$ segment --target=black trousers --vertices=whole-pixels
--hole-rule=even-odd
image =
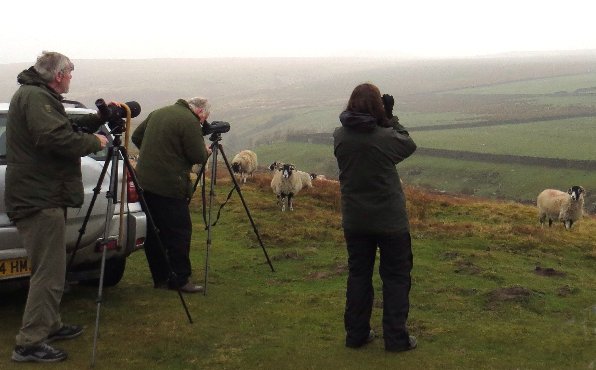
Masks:
[[[185,199],[180,199],[165,197],[149,192],[144,192],[145,199],[150,213],[159,232],[159,236],[168,258],[171,267],[176,276],[171,280],[167,263],[157,238],[152,228],[148,227],[144,249],[155,285],[168,283],[170,287],[175,288],[182,286],[187,283],[191,273],[191,265],[189,256],[192,227],[188,203]]]
[[[377,248],[380,252],[380,264],[379,271],[383,286],[383,334],[386,350],[392,350],[405,348],[409,345],[408,332],[406,324],[409,311],[409,294],[411,286],[411,278],[410,274],[413,266],[413,257],[411,247],[411,238],[409,233],[397,234],[370,234],[354,233],[344,230],[344,236],[347,244],[349,273],[347,282],[346,301],[344,320],[346,335],[346,345],[353,346],[359,346],[365,342],[369,334],[374,295],[372,280]]]

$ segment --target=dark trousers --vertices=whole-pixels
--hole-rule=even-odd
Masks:
[[[347,244],[349,273],[347,282],[346,303],[344,318],[347,345],[357,346],[365,342],[370,330],[370,319],[373,305],[374,293],[372,282],[377,246],[380,252],[380,264],[379,271],[383,284],[383,335],[386,349],[393,350],[407,347],[409,343],[406,323],[409,311],[409,293],[411,286],[411,278],[410,274],[413,264],[413,259],[411,247],[411,238],[409,233],[397,234],[363,234],[344,231],[344,236]]]
[[[172,270],[175,274],[175,278],[170,278],[168,263],[153,229],[149,225],[144,248],[154,283],[158,285],[167,282],[171,288],[179,287],[187,283],[191,273],[191,265],[189,256],[192,227],[187,200],[165,197],[149,192],[144,192],[145,199],[150,213],[159,232],[159,236]]]

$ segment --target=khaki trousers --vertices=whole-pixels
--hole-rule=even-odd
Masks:
[[[42,210],[28,217],[16,221],[16,225],[28,255],[32,270],[30,280],[30,285],[20,331],[16,337],[16,345],[29,346],[38,344],[46,339],[48,335],[60,329],[62,325],[59,309],[64,289],[66,270],[66,257],[65,234],[66,229],[64,208],[53,208]]]

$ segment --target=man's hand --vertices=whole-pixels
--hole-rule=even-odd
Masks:
[[[100,149],[104,149],[106,146],[108,141],[106,137],[106,136],[98,134],[94,134],[98,139],[100,143]]]
[[[389,119],[393,117],[393,114],[394,100],[393,96],[388,94],[382,94],[382,99],[386,115]]]
[[[211,147],[210,146],[206,144],[206,148],[208,155],[211,155],[212,153]]]

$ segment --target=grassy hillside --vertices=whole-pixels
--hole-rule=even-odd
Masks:
[[[566,189],[575,184],[581,184],[587,191],[585,211],[596,214],[596,195],[592,189],[596,189],[596,174],[590,171],[508,163],[495,163],[472,160],[458,160],[424,155],[416,153],[397,166],[400,176],[406,183],[441,192],[458,193],[488,198],[507,199],[533,204],[539,192],[546,188]],[[332,178],[337,178],[338,171],[332,145],[293,143],[278,143],[259,146],[255,148],[261,166],[266,166],[276,160],[295,164],[299,170],[324,174]],[[452,145],[456,145],[457,138],[453,136]],[[419,133],[412,133],[417,141]]]
[[[233,124],[228,141],[236,151],[260,139],[282,135],[289,130],[330,131],[337,123],[338,113],[343,109],[354,86],[365,81],[375,82],[382,91],[396,96],[396,109],[408,127],[470,121],[552,116],[556,112],[594,114],[594,101],[573,94],[577,90],[593,87],[595,58],[593,54],[531,57],[435,60],[349,59],[344,58],[188,59],[121,60],[75,60],[76,71],[68,98],[78,100],[90,106],[100,97],[110,100],[126,101],[135,100],[141,103],[142,111],[135,124],[153,110],[181,98],[201,95],[209,97],[213,104],[212,119],[228,121]],[[0,65],[0,101],[8,101],[17,87],[16,76],[27,64]],[[554,102],[543,99],[554,98]]]
[[[513,154],[527,156],[574,159],[579,160],[595,160],[594,151],[590,143],[596,141],[596,134],[594,118],[583,118],[581,119],[574,119],[527,123],[523,124],[474,128],[455,130],[442,130],[411,132],[417,144],[422,147],[445,149],[456,149],[481,153],[504,154]]]
[[[559,226],[543,230],[538,227],[534,208],[510,202],[497,202],[435,194],[412,187],[406,188],[413,240],[414,264],[409,325],[412,333],[418,337],[419,349],[403,354],[386,354],[379,338],[362,350],[345,349],[342,317],[345,300],[346,253],[341,229],[338,186],[318,184],[296,196],[294,212],[281,213],[269,188],[270,176],[265,173],[256,175],[241,189],[276,272],[270,270],[237,194],[233,194],[212,232],[207,295],[184,295],[195,323],[189,324],[176,293],[153,289],[143,252],[131,256],[122,283],[103,292],[96,369],[385,369],[389,368],[414,369],[590,369],[596,362],[596,279],[594,272],[596,253],[593,243],[596,220],[590,217],[581,220],[571,232]],[[96,289],[76,285],[62,302],[63,320],[85,324],[86,330],[81,338],[56,344],[68,350],[71,358],[58,366],[62,369],[89,368],[96,310]],[[0,309],[0,342],[4,350],[0,360],[0,369],[15,368],[8,359],[25,301],[24,291],[1,292]],[[206,238],[200,210],[201,200],[196,196],[192,203],[194,230],[191,256],[195,280],[203,280],[205,270]],[[376,275],[372,327],[381,334],[382,285]],[[224,201],[232,183],[222,168],[216,188],[218,204]],[[18,368],[33,369],[40,365],[23,365]]]

